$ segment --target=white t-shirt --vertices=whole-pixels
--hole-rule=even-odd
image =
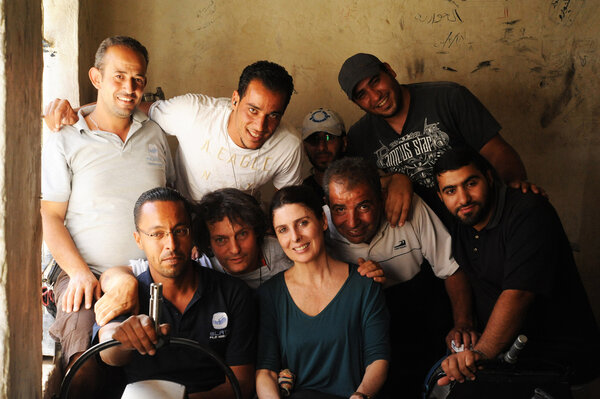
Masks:
[[[451,237],[443,224],[435,214],[421,199],[418,195],[414,194],[412,205],[412,217],[402,226],[392,228],[388,222],[384,221],[369,244],[363,243],[357,244],[351,243],[337,231],[332,221],[329,207],[326,204],[323,208],[328,220],[328,230],[326,234],[326,243],[331,254],[336,258],[349,263],[357,263],[359,257],[378,262],[384,271],[387,280],[384,287],[388,287],[411,279],[419,272],[424,258],[428,260],[436,276],[444,279],[452,275],[460,267],[451,255]]]
[[[63,127],[59,134],[50,134],[44,144],[42,155],[42,200],[68,203],[65,224],[78,250],[93,272],[100,273],[113,266],[126,265],[129,259],[145,255],[137,246],[133,237],[134,228],[133,211],[135,202],[144,191],[174,182],[174,171],[166,137],[159,127],[142,113],[136,110],[125,143],[113,133],[89,129],[83,117],[94,110],[95,105],[79,110],[79,120],[75,125]]]
[[[251,289],[256,289],[263,283],[278,273],[288,269],[294,264],[284,253],[276,238],[270,236],[266,236],[261,247],[263,257],[265,264],[253,271],[235,276],[245,282]],[[196,261],[203,266],[224,273],[229,274],[215,257],[208,257],[204,254]],[[129,264],[136,276],[144,272],[148,267],[148,262],[143,259],[129,260]]]
[[[279,188],[289,185],[301,184],[301,163],[303,155],[303,147],[299,134],[294,128],[282,121],[276,131],[260,148],[255,150],[241,148],[234,143],[228,134],[227,125],[232,109],[228,98],[214,98],[199,94],[187,94],[170,99],[155,102],[150,109],[150,117],[159,124],[166,133],[176,136],[179,142],[175,163],[177,172],[179,191],[190,199],[199,200],[208,192],[227,187],[233,187],[249,193],[257,190],[263,185],[272,180],[274,187]]]

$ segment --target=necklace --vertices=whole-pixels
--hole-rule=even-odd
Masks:
[[[99,125],[92,116],[92,113],[91,113],[87,115],[92,122],[93,122],[96,127],[96,129],[94,130],[98,130],[102,131],[102,130]],[[129,124],[131,124],[132,118],[133,116],[131,115],[129,119]]]
[[[91,114],[91,112],[88,116],[91,121],[93,122],[96,127],[96,130],[101,130],[98,124],[94,119]]]

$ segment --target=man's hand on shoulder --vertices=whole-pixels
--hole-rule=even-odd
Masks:
[[[384,193],[385,203],[385,210],[387,219],[392,227],[401,226],[403,225],[408,217],[411,207],[413,192],[412,182],[410,180],[407,175],[396,173],[392,175],[382,177],[381,182]]]
[[[68,125],[72,125],[76,123],[78,119],[77,113],[73,109],[67,99],[55,99],[45,106],[44,116],[44,120],[48,128],[56,133],[62,127]]]
[[[148,354],[153,356],[156,352],[156,346],[158,342],[158,336],[155,330],[154,321],[147,315],[135,315],[131,316],[126,320],[116,326],[112,338],[122,343],[121,350],[127,350],[134,349],[143,355]],[[168,335],[170,331],[170,325],[166,324],[160,324],[160,335]]]
[[[99,299],[101,295],[101,291],[99,282],[92,272],[89,269],[84,271],[79,271],[69,276],[70,280],[62,301],[62,307],[63,311],[69,313],[78,311],[83,301],[86,309],[91,309],[93,301]]]
[[[357,270],[361,276],[363,276],[374,279],[373,281],[383,284],[386,280],[383,269],[381,267],[377,262],[370,260],[366,260],[362,257],[358,259],[358,264],[359,266]]]
[[[522,193],[526,193],[529,191],[544,196],[546,199],[548,196],[544,189],[540,187],[533,183],[527,181],[521,180],[515,180],[506,184],[511,188],[520,189]]]

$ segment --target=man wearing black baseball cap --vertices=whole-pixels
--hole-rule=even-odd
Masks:
[[[499,134],[501,127],[479,100],[466,87],[450,82],[431,82],[401,85],[396,79],[396,74],[389,64],[370,54],[358,53],[347,59],[341,67],[338,77],[339,84],[348,97],[367,113],[348,130],[347,155],[367,157],[387,176],[382,179],[382,184],[387,187],[386,212],[391,224],[403,224],[409,211],[413,188],[444,221],[450,220],[435,192],[435,177],[431,174],[434,163],[446,150],[461,145],[466,145],[476,150],[492,163],[503,180],[512,187],[541,192],[539,188],[527,182],[525,168],[518,154]]]

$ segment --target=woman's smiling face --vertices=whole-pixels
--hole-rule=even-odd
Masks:
[[[324,232],[327,227],[327,222],[323,215],[319,218],[313,211],[301,204],[296,203],[294,204],[286,204],[273,211],[273,223],[275,232],[281,246],[288,257],[295,262],[303,263],[307,263],[314,260],[325,251],[324,238]]]

